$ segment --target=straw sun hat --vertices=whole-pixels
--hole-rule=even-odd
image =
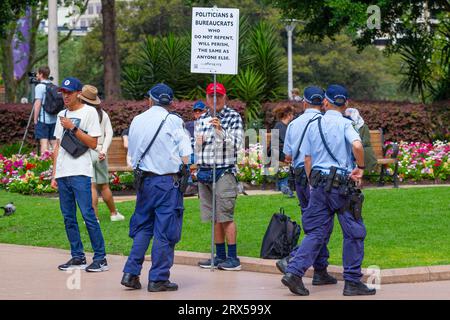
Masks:
[[[78,96],[80,99],[90,104],[94,105],[98,105],[102,102],[98,96],[98,92],[97,88],[91,85],[84,85],[82,89],[82,91]]]

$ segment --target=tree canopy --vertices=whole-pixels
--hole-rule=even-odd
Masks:
[[[314,1],[301,0],[277,0],[271,2],[273,6],[281,10],[285,18],[298,20],[303,24],[302,33],[311,39],[320,41],[327,37],[332,38],[343,32],[351,36],[353,44],[361,50],[371,44],[378,39],[388,39],[386,46],[386,53],[399,53],[405,64],[401,71],[404,76],[403,87],[412,93],[417,92],[423,102],[431,98],[435,100],[450,98],[450,45],[448,40],[450,36],[450,2],[446,0],[426,0],[422,1],[400,0],[321,0]]]

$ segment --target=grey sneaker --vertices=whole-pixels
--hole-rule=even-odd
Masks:
[[[218,269],[223,270],[232,271],[236,271],[241,270],[241,266],[239,258],[235,258],[229,257],[223,262],[218,264]]]
[[[94,260],[93,263],[88,266],[85,270],[88,272],[97,272],[108,271],[109,269],[106,259],[102,259],[104,260]]]
[[[198,264],[199,267],[207,269],[211,269],[211,259],[206,259],[208,260],[199,261]],[[214,268],[218,268],[216,267],[221,263],[225,262],[227,260],[224,260],[216,256],[214,259]]]

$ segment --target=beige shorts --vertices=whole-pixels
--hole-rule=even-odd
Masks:
[[[215,222],[221,223],[235,220],[234,219],[234,211],[237,195],[237,182],[235,176],[230,173],[226,173],[216,182],[216,209]],[[201,213],[201,218],[203,222],[210,222],[212,214],[212,185],[200,183],[198,184]]]
[[[104,184],[109,183],[109,179],[108,166],[107,159],[103,160],[104,161],[99,161],[98,156],[98,152],[93,150],[91,150],[91,156],[93,167],[93,172],[92,183],[100,184]]]

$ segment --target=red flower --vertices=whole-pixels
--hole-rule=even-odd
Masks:
[[[31,163],[27,163],[26,168],[26,170],[30,170],[36,167],[36,165]]]
[[[120,179],[118,175],[117,174],[113,174],[113,179],[112,184],[117,185],[120,183]]]

